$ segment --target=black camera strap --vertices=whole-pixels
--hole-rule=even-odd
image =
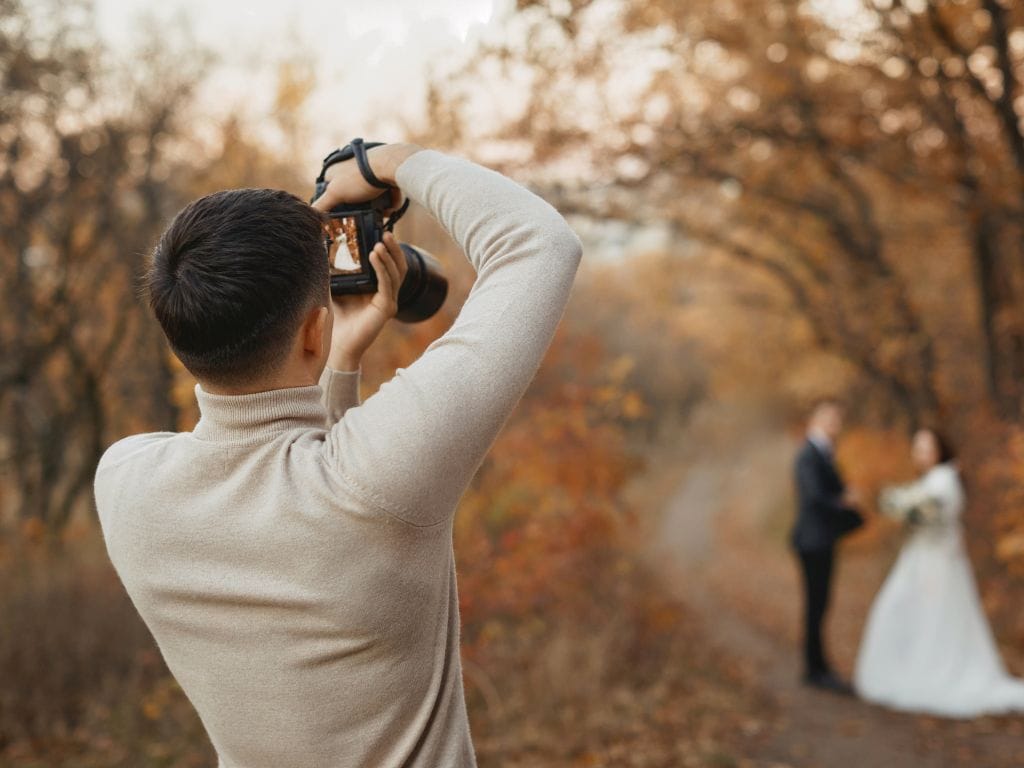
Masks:
[[[378,188],[386,190],[390,190],[390,185],[381,181],[373,172],[368,160],[366,149],[382,145],[376,142],[369,144],[365,144],[361,138],[354,138],[350,143],[354,153],[355,160],[362,175],[369,184]]]
[[[357,158],[357,164],[363,177],[373,186],[383,189],[391,188],[375,176],[370,168],[365,150],[384,145],[382,142],[372,142],[366,143],[362,138],[354,138],[349,144],[333,150],[323,159],[321,172],[315,181],[319,184],[325,182],[325,174],[328,168],[337,163]]]
[[[393,187],[378,178],[374,173],[368,161],[367,150],[378,146],[382,146],[384,142],[366,142],[361,138],[354,138],[345,146],[334,150],[324,158],[320,174],[316,177],[314,200],[320,197],[326,189],[327,183],[325,176],[327,169],[334,164],[354,159],[361,174],[368,184],[383,190],[389,190]],[[409,207],[410,202],[407,197],[401,206],[390,215],[385,226],[385,230],[392,231],[397,222]]]

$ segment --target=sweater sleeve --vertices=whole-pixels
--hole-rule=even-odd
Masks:
[[[564,310],[581,256],[580,241],[553,207],[511,180],[467,161],[424,150],[402,163],[396,177],[405,194],[435,216],[465,253],[478,275],[453,326],[406,369],[402,369],[359,407],[351,409],[330,431],[324,444],[327,459],[366,502],[413,525],[429,526],[448,518],[494,440],[535,373]]]
[[[347,372],[337,371],[326,366],[318,382],[323,392],[321,400],[327,415],[325,426],[329,429],[342,418],[349,408],[359,405],[360,371]]]
[[[957,471],[949,467],[942,467],[940,486],[936,494],[941,505],[940,512],[942,522],[953,523],[961,519],[965,501],[965,493]]]
[[[932,514],[935,522],[946,524],[954,523],[961,518],[964,502],[964,491],[957,471],[947,464],[934,467],[919,483],[923,493],[933,502]],[[930,521],[926,515],[926,522]]]

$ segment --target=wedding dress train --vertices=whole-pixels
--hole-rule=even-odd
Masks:
[[[1024,681],[1009,676],[1001,660],[982,606],[962,538],[960,521],[965,499],[956,468],[950,464],[939,464],[915,483],[890,492],[884,503],[899,514],[917,521],[872,607],[858,655],[853,684],[861,698],[897,709],[953,717],[970,717],[988,713],[1024,711]]]

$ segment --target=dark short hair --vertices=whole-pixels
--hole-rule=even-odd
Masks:
[[[149,302],[175,354],[198,379],[229,385],[249,382],[273,370],[281,363],[307,311],[329,301],[329,278],[322,215],[299,198],[287,192],[270,189],[239,189],[217,192],[193,201],[177,214],[154,248],[146,280]]]

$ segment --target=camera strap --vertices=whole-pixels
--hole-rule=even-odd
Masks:
[[[355,158],[360,171],[369,184],[381,189],[390,189],[388,185],[376,177],[369,165],[366,150],[383,145],[382,141],[365,143],[362,138],[355,138],[343,147],[335,149],[324,158],[321,171],[315,182],[319,185],[325,182],[325,174],[328,168],[334,164]]]
[[[373,142],[369,145],[365,144],[361,138],[354,138],[349,145],[352,149],[359,169],[365,180],[372,186],[386,190],[390,190],[390,185],[383,182],[375,175],[369,163],[366,150],[375,146],[381,146],[380,142]]]
[[[321,196],[327,187],[325,176],[327,169],[334,164],[354,159],[361,174],[368,184],[377,188],[390,191],[392,187],[378,178],[374,173],[368,161],[367,150],[378,146],[382,146],[384,142],[366,142],[361,138],[354,138],[345,146],[334,150],[324,158],[320,174],[316,177],[314,200]],[[391,214],[384,226],[387,231],[393,231],[394,226],[397,222],[408,209],[410,202],[407,197],[401,206]]]

